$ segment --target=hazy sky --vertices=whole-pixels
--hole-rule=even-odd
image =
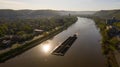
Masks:
[[[120,0],[0,0],[0,9],[34,9],[32,10],[41,9],[46,9],[61,10],[65,10],[80,11],[84,11],[91,10],[89,11],[96,10],[103,10],[116,9],[120,9]]]

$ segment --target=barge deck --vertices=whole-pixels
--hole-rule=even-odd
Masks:
[[[67,39],[59,46],[52,52],[53,55],[62,56],[66,55],[65,54],[75,41],[77,39],[77,35],[76,34],[72,36],[71,36]]]

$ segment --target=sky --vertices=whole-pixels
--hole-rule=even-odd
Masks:
[[[63,10],[78,11],[92,11],[105,10],[120,9],[120,0],[0,0],[0,9],[15,9],[13,10],[28,9],[37,10],[46,9],[59,10]]]

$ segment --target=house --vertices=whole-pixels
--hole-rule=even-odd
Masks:
[[[120,22],[120,20],[119,20],[114,17],[111,18],[113,19],[107,19],[106,22],[107,25],[111,25],[116,22]]]
[[[115,26],[110,26],[106,27],[109,29],[108,35],[111,37],[117,36],[119,31],[118,30]]]
[[[106,26],[107,31],[108,30],[113,28],[112,25],[107,25],[109,26]]]
[[[44,30],[36,29],[33,31],[38,32],[42,32]]]
[[[34,32],[35,35],[39,35],[39,34],[43,33],[43,30],[37,29],[35,29]]]

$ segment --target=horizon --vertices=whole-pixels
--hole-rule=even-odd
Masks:
[[[13,10],[17,11],[22,10],[47,10],[60,11],[78,11],[79,13],[79,10],[61,10],[49,9],[0,9],[1,10]],[[107,9],[106,10],[89,10],[87,11],[107,11]],[[109,10],[120,10],[120,9],[108,9]],[[83,11],[84,12],[88,10],[85,10],[84,10]],[[81,11],[82,13],[82,9]]]
[[[52,1],[48,0],[43,0],[45,1],[41,0],[19,0],[21,1],[17,0],[0,0],[0,9],[5,9],[20,10],[51,10],[66,11],[93,11],[108,10],[120,9],[120,1],[118,0],[111,0],[107,1],[101,0],[73,0],[75,1],[71,0],[72,1],[66,0],[50,0]]]

